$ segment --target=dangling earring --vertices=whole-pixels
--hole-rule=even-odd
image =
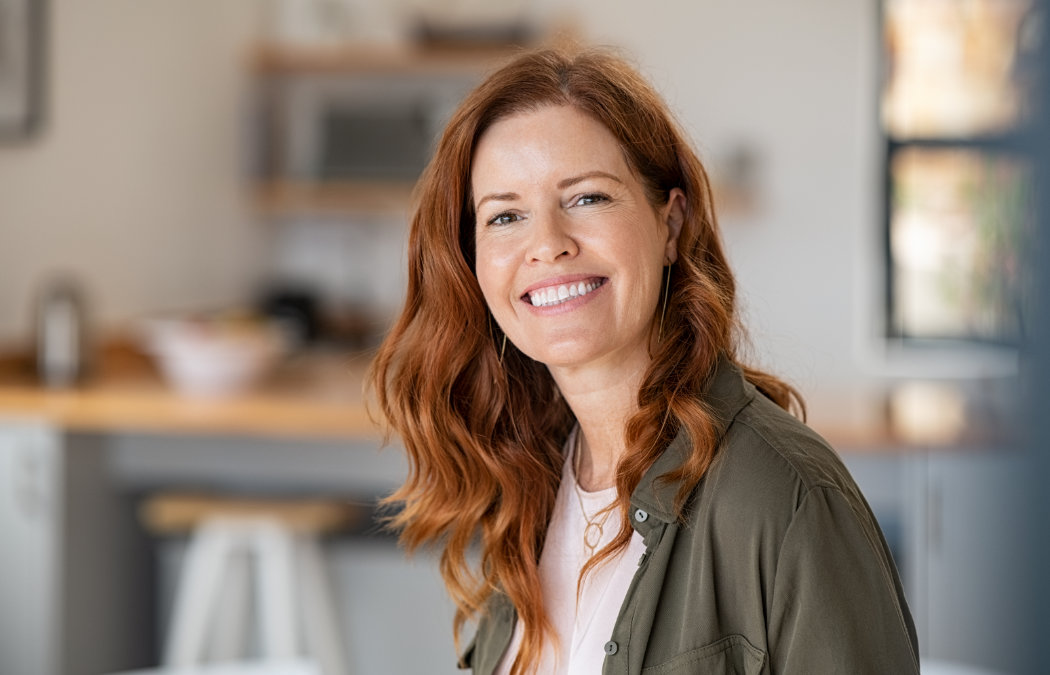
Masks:
[[[502,367],[507,341],[506,333],[503,333],[498,358],[498,364]],[[493,321],[490,313],[488,317],[488,322],[490,335],[493,335]]]
[[[665,268],[667,273],[666,278],[662,301],[662,306],[659,329],[659,341],[662,341],[663,337],[663,327],[669,293],[669,289],[671,274],[671,264],[666,265]]]

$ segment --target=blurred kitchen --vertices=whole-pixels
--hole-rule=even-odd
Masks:
[[[211,588],[204,572],[187,591],[180,575],[220,569],[221,557],[189,556],[187,544],[220,514],[260,514],[276,523],[305,570],[273,585],[308,598],[303,625],[320,639],[321,671],[293,662],[286,673],[455,673],[451,613],[432,556],[405,561],[393,538],[376,527],[375,501],[398,483],[406,468],[395,442],[387,449],[364,407],[361,374],[403,296],[405,239],[413,186],[437,132],[462,95],[518,47],[568,40],[621,47],[658,86],[699,148],[714,181],[723,232],[737,275],[752,359],[796,384],[807,399],[810,423],[841,451],[880,520],[902,573],[929,673],[1039,673],[1028,600],[1033,593],[1023,490],[1021,374],[1034,305],[1026,258],[1034,248],[1032,125],[1041,24],[1037,0],[767,0],[635,3],[591,0],[95,0],[0,0],[0,675],[90,675],[157,666],[175,640],[188,652],[207,616],[218,626],[204,652],[230,659],[243,640],[253,658],[266,651],[274,598],[251,598],[250,570],[269,575],[275,555],[261,535],[225,530],[230,581]],[[207,606],[216,594],[233,601],[234,611]],[[262,628],[236,607],[260,610]]]

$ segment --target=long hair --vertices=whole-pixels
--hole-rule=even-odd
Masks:
[[[464,623],[481,615],[492,592],[506,593],[523,623],[523,641],[511,672],[517,675],[534,666],[543,642],[555,636],[543,606],[538,570],[540,554],[558,489],[563,461],[561,446],[575,420],[545,366],[529,358],[505,341],[486,306],[475,273],[471,162],[479,138],[493,123],[512,115],[552,105],[570,105],[599,121],[614,135],[653,205],[663,205],[674,187],[684,191],[686,205],[662,331],[638,395],[636,412],[626,422],[626,452],[617,469],[617,507],[624,516],[618,536],[586,565],[583,574],[628,545],[631,533],[627,512],[633,488],[680,429],[688,434],[693,450],[686,463],[666,478],[680,485],[676,507],[680,509],[717,452],[716,422],[702,396],[719,357],[736,360],[735,284],[718,234],[709,179],[657,92],[626,62],[605,52],[542,50],[526,53],[493,74],[463,101],[450,121],[417,188],[418,205],[412,218],[408,255],[408,288],[404,308],[373,362],[369,384],[390,427],[402,439],[410,461],[407,480],[386,502],[400,508],[389,520],[409,553],[427,544],[441,549],[440,570],[457,608],[453,626],[457,647]],[[774,377],[744,366],[745,376],[781,407],[802,406],[796,391]],[[481,561],[472,566],[467,552],[478,544]]]

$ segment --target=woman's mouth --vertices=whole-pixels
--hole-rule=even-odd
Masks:
[[[607,278],[595,278],[593,279],[565,284],[560,284],[532,290],[522,298],[528,301],[534,306],[539,307],[546,307],[555,306],[581,296],[587,295],[605,283]]]

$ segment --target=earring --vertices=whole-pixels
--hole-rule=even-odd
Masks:
[[[663,293],[662,306],[659,329],[659,334],[658,339],[662,342],[663,334],[663,327],[669,293],[669,289],[671,273],[671,264],[668,264],[665,268],[667,273],[666,276],[666,280]]]
[[[502,334],[501,344],[498,357],[498,364],[502,367],[507,341],[506,332]],[[493,323],[491,313],[488,317],[488,321],[490,336],[493,332]]]

